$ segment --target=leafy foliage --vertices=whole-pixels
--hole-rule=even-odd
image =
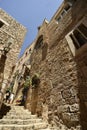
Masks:
[[[30,87],[32,83],[30,76],[27,76],[25,81],[24,84],[25,89],[26,87]]]
[[[38,86],[40,82],[40,78],[39,74],[35,73],[33,77],[32,78],[32,86],[34,87]]]

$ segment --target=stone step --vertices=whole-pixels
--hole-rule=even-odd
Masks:
[[[12,109],[9,111],[15,112],[16,111],[20,112],[21,110],[27,112],[29,112],[29,110],[25,109]]]
[[[11,109],[11,111],[19,111],[17,112],[24,111],[28,111],[24,109],[19,109],[21,108],[17,109]]]
[[[20,115],[25,116],[30,116],[32,114],[30,113],[24,113],[26,112],[20,113],[17,112],[13,113],[10,112],[5,115],[7,116],[15,116],[13,115],[18,116],[22,116]]]
[[[46,128],[44,129],[39,129],[42,130],[50,130],[50,128]]]
[[[25,112],[26,113],[32,113],[29,111],[24,109],[22,110],[10,110],[9,112],[13,113],[18,112],[16,113],[21,113]]]
[[[27,110],[19,108],[20,109],[11,109],[12,112],[19,111],[17,112],[23,111],[27,111]]]
[[[0,130],[51,130],[48,128],[48,124],[46,123],[41,119],[37,118],[37,117],[36,115],[32,115],[30,114],[32,113],[27,110],[23,108],[25,107],[19,106],[11,106],[11,110],[7,113],[8,114],[4,116],[3,119],[0,120]]]
[[[0,130],[36,130],[45,129],[49,126],[45,123],[34,123],[36,124],[23,125],[13,125],[15,124],[9,125],[0,125]]]
[[[12,108],[10,109],[15,108],[23,108],[24,110],[24,106],[14,105],[9,106]]]
[[[50,128],[50,130],[66,130],[66,129],[62,129],[62,128],[54,128],[52,127]],[[67,129],[67,130],[69,130]]]
[[[0,124],[11,124],[24,125],[35,123],[41,123],[42,121],[42,119],[30,119],[26,120],[16,119],[10,119],[12,120],[8,119],[1,119],[0,122]]]
[[[7,115],[2,118],[4,119],[25,119],[23,120],[27,119],[31,119],[29,118],[34,119],[38,118],[37,117],[36,115],[28,115],[30,116],[25,115],[15,116],[17,115],[13,115],[7,116]]]
[[[15,111],[26,110],[24,108],[18,107],[19,108],[14,107],[16,108],[11,108],[12,111],[14,111],[17,110]]]
[[[14,114],[23,114],[21,115],[26,114],[31,114],[31,112],[21,111],[13,111],[15,112],[10,111],[6,114],[10,114],[9,113],[13,115]]]

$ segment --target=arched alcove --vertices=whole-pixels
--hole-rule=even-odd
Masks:
[[[43,35],[41,35],[38,39],[35,46],[35,49],[40,49],[38,48],[42,47],[43,43]]]
[[[48,45],[48,43],[44,43],[42,49],[42,60],[45,60],[47,55]]]

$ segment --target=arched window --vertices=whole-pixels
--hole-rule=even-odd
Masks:
[[[38,48],[42,47],[43,43],[43,35],[41,35],[38,39],[35,46],[35,49],[40,49]]]

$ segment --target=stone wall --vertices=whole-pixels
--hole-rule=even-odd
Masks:
[[[13,68],[15,65],[17,61],[18,57],[22,44],[23,43],[26,32],[26,28],[19,23],[13,18],[6,13],[6,12],[1,9],[0,10],[0,22],[3,22],[3,26],[0,26],[0,58],[1,58],[3,54],[4,54],[6,58],[5,59],[4,61],[0,61],[0,67],[2,64],[3,68],[3,70],[4,71],[0,72],[0,75],[4,75],[2,77],[3,82],[2,85],[2,90],[0,91],[5,91],[3,90],[7,88],[5,87],[9,87],[7,85],[10,80],[13,70]],[[9,48],[9,50],[5,55],[5,50],[3,50],[7,47],[8,50]]]
[[[43,24],[42,25],[38,33],[36,44],[37,46],[37,42],[40,36],[43,36],[43,44],[40,48],[36,49],[35,48],[32,55],[31,70],[31,77],[36,73],[40,74],[40,83],[38,87],[39,88],[34,88],[35,90],[30,89],[26,104],[27,108],[32,111],[33,108],[34,112],[38,114],[38,116],[44,116],[42,117],[53,125],[55,125],[62,130],[62,126],[72,129],[80,130],[80,126],[82,126],[82,130],[86,130],[87,128],[87,124],[86,115],[87,111],[86,94],[87,90],[86,89],[87,84],[86,79],[87,81],[86,72],[86,62],[87,56],[86,52],[81,53],[81,55],[77,56],[73,56],[67,41],[65,37],[70,31],[74,29],[74,28],[86,15],[87,7],[86,0],[82,1],[77,0],[73,5],[66,15],[62,18],[60,22],[56,22],[57,12],[53,17],[49,23]],[[42,57],[45,52],[45,46],[46,48],[46,53],[44,59],[44,61]],[[37,96],[38,98],[33,99],[36,94]],[[35,91],[37,91],[35,95],[34,96]],[[58,16],[60,15],[58,11]],[[84,61],[83,59],[84,56]]]
[[[24,53],[19,59],[17,62],[12,76],[11,77],[13,82],[14,79],[14,82],[13,91],[16,97],[15,96],[15,101],[14,101],[15,103],[18,99],[19,100],[20,97],[24,95],[23,94],[22,91],[24,87],[24,83],[26,79],[26,76],[28,76],[30,71],[31,65],[30,66],[31,56],[32,52],[33,54],[33,50],[35,42],[36,41],[32,42],[31,46],[30,44],[29,47],[27,47],[25,51],[24,52]],[[15,74],[18,73],[17,75]],[[14,78],[15,75],[15,80]]]
[[[5,23],[3,27],[2,26],[3,31],[4,31],[8,34],[9,34],[14,37],[15,37],[18,42],[18,44],[21,44],[23,42],[26,31],[26,28],[18,22],[13,18],[11,17],[13,16],[11,16],[4,11],[5,10],[0,9],[0,19],[4,21],[5,21],[6,25]],[[21,32],[23,33],[20,33]]]

